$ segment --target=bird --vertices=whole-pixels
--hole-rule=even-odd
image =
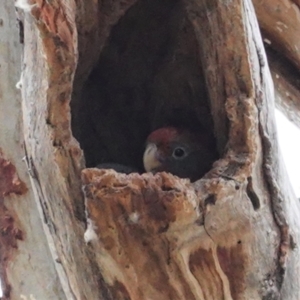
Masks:
[[[151,133],[146,140],[146,145],[143,157],[143,162],[146,172],[156,173],[165,171],[182,178],[189,178],[193,182],[201,178],[204,174],[208,172],[211,167],[213,162],[217,159],[217,153],[213,138],[211,134],[193,132],[187,129],[169,126],[167,127],[159,128]]]

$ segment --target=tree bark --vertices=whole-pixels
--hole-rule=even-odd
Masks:
[[[267,15],[268,6],[272,1],[253,1],[265,40],[271,41],[267,58],[251,0],[214,0],[149,2],[145,1],[38,1],[32,6],[21,6],[20,14],[24,24],[24,45],[22,63],[20,59],[21,47],[18,43],[17,31],[12,25],[13,5],[5,0],[4,10],[0,10],[0,35],[6,38],[1,48],[10,42],[9,50],[0,56],[1,77],[10,79],[0,83],[1,118],[6,126],[0,128],[0,224],[1,276],[4,288],[4,299],[217,299],[300,299],[299,230],[300,226],[299,203],[292,192],[278,148],[274,120],[274,90],[269,64],[274,78],[276,97],[287,106],[292,120],[299,121],[296,77],[277,60],[278,51],[294,69],[299,70],[299,54],[294,45],[298,23],[293,26],[289,35],[283,35],[289,18],[275,10]],[[142,113],[143,122],[132,121],[133,136],[139,145],[150,126],[158,126],[169,108],[188,107],[187,112],[195,111],[200,125],[213,131],[221,158],[204,177],[194,183],[166,173],[124,175],[111,170],[86,169],[84,154],[106,153],[104,147],[119,156],[118,149],[113,148],[115,140],[99,148],[85,139],[90,129],[85,123],[96,120],[99,110],[107,108],[101,94],[93,99],[86,96],[87,84],[97,63],[108,71],[113,70],[116,61],[116,76],[122,74],[111,85],[117,89],[129,90],[140,78],[151,83],[145,87],[156,96],[150,97],[141,92],[144,82],[130,96],[134,100],[126,105],[132,110],[132,120],[136,111]],[[97,129],[107,128],[124,132],[123,114],[107,117],[102,112]],[[145,33],[136,33],[136,27],[125,25],[138,19],[147,30],[147,40],[157,42],[135,52],[137,42]],[[135,61],[129,61],[131,51],[137,57],[151,61],[145,69],[157,63],[148,73],[143,69],[134,69]],[[18,85],[22,92],[22,98],[14,87],[20,68],[22,72]],[[95,138],[109,140],[105,131],[96,134]],[[291,13],[298,12],[298,6],[289,1]],[[109,85],[109,76],[98,71]],[[101,124],[101,117],[110,122],[108,126]],[[144,51],[154,56],[138,56]],[[274,30],[275,19],[278,25],[282,30]],[[152,58],[165,56],[167,61]],[[97,110],[96,116],[88,114]],[[212,114],[205,115],[207,108]],[[129,64],[123,63],[127,56]]]
[[[0,131],[0,251],[1,284],[4,299],[20,299],[24,297],[29,300],[32,295],[37,299],[67,299],[63,292],[54,261],[49,250],[49,245],[44,235],[43,224],[35,200],[35,196],[31,187],[26,166],[23,160],[25,155],[20,91],[15,87],[20,79],[22,45],[20,43],[19,30],[14,7],[12,2],[6,0],[1,2],[0,17],[0,47],[1,51],[0,60],[0,118],[1,122]]]
[[[275,86],[275,94],[277,107],[293,122],[300,128],[300,112],[299,93],[300,86],[299,84],[300,50],[299,40],[297,37],[300,29],[299,14],[299,0],[278,1],[266,0],[261,1],[255,0],[253,2],[261,30],[263,35],[271,71]]]

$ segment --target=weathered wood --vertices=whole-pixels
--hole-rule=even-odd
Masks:
[[[94,247],[98,264],[106,280],[114,289],[113,299],[197,299],[197,293],[192,290],[196,287],[187,272],[190,251],[196,248],[200,242],[209,245],[211,242],[204,229],[201,225],[201,216],[197,194],[188,180],[180,180],[164,173],[155,176],[147,174],[143,175],[133,174],[128,176],[118,174],[113,171],[105,171],[94,169],[83,170],[83,184],[85,185],[86,203],[90,224],[85,237]],[[196,263],[190,262],[192,266]]]
[[[35,25],[35,20],[28,14],[25,19],[25,30],[26,42],[24,50],[23,90],[22,88],[25,144],[27,155],[26,159],[31,170],[31,182],[42,218],[47,227],[45,234],[51,247],[53,259],[63,266],[58,274],[67,299],[102,299],[105,292],[102,287],[101,275],[93,269],[93,263],[83,240],[84,226],[83,206],[79,179],[78,175],[82,160],[82,155],[78,145],[71,135],[69,102],[72,89],[72,74],[74,74],[76,59],[74,44],[75,33],[74,12],[69,6],[61,6],[57,15],[53,15],[59,4],[53,2],[37,6],[33,12],[38,21],[39,26]],[[59,21],[59,27],[53,26],[52,21],[55,16]]]
[[[266,47],[268,59],[275,86],[277,107],[295,124],[300,127],[300,99],[299,95],[300,85],[299,79],[300,73],[300,43],[298,38],[300,30],[300,17],[299,0],[293,0],[277,1],[269,0],[254,0],[253,2]]]
[[[300,69],[300,43],[299,39],[300,23],[299,15],[300,11],[300,4],[298,0],[286,0],[282,1],[278,0],[254,0],[253,2],[260,27],[265,37],[268,41],[268,44],[272,44],[276,49],[290,60],[294,64]]]
[[[281,56],[275,54],[268,50],[268,59],[270,66],[275,89],[276,106],[296,125],[300,128],[300,81],[299,83],[300,74],[298,70],[289,63]]]
[[[31,187],[26,166],[23,160],[25,155],[23,143],[21,100],[20,91],[16,88],[16,84],[21,87],[20,77],[21,73],[21,57],[22,49],[13,1],[5,0],[0,3],[0,105],[0,213],[0,275],[3,294],[3,299],[31,299],[66,299],[56,272],[56,262],[52,259],[44,233],[40,216],[36,206],[35,197]]]
[[[296,274],[289,276],[289,269],[291,273],[300,271],[296,259],[298,252],[289,242],[299,240],[299,235],[294,234],[299,225],[293,224],[297,218],[297,210],[288,212],[283,203],[289,201],[299,209],[297,200],[286,191],[287,200],[283,200],[280,189],[288,189],[285,181],[277,175],[283,172],[278,156],[273,119],[274,101],[272,81],[251,2],[233,1],[226,3],[219,1],[188,1],[187,6],[188,15],[193,24],[202,49],[201,54],[211,99],[211,106],[220,147],[224,147],[228,135],[227,150],[223,159],[216,163],[213,170],[203,179],[195,183],[194,190],[190,186],[182,188],[182,182],[164,174],[152,177],[135,175],[125,176],[107,171],[83,170],[83,180],[90,227],[86,233],[87,239],[92,241],[98,255],[97,260],[106,281],[118,290],[115,298],[146,299],[278,299],[299,299],[298,288],[290,292],[288,286],[299,284]],[[228,127],[223,126],[228,119]]]
[[[21,295],[43,299],[217,299],[300,299],[299,264],[299,204],[291,192],[279,154],[275,133],[273,85],[251,0],[200,0],[184,1],[188,37],[194,39],[190,45],[198,53],[197,62],[203,69],[210,98],[210,105],[218,147],[222,157],[205,177],[193,184],[168,174],[138,174],[122,175],[110,170],[84,169],[83,153],[71,130],[70,100],[73,108],[73,130],[80,131],[80,123],[76,123],[82,103],[81,90],[108,39],[112,27],[136,1],[83,1],[38,1],[25,15],[25,38],[22,82],[22,102],[26,161],[30,175],[31,190],[28,178],[24,181],[32,198],[32,191],[36,201],[25,207],[5,201],[6,209],[15,212],[15,224],[9,224],[14,244],[0,240],[0,245],[16,245],[20,229],[24,234],[17,246],[27,254],[34,250],[37,273],[34,266],[28,265],[23,273],[17,274],[24,262],[22,255],[14,254],[16,265],[8,264],[8,276],[13,288],[10,298],[17,299]],[[297,53],[289,48],[291,36],[283,42],[283,53],[297,66]],[[39,276],[44,284],[50,276],[54,278],[43,295],[43,284],[34,292],[30,293],[35,279]],[[7,143],[1,165],[9,165],[8,147],[14,148],[16,143]],[[34,247],[38,235],[42,235],[41,244],[42,249]],[[30,210],[34,214],[30,219],[34,227],[25,223]],[[29,278],[25,289],[20,280],[21,275]],[[24,169],[17,164],[18,174],[26,178]],[[37,210],[42,220],[44,232],[37,216]],[[15,122],[20,111],[20,105],[15,113]],[[14,160],[22,153],[16,150]],[[48,269],[42,277],[44,266]],[[10,107],[6,98],[5,107]],[[17,190],[3,190],[11,193]],[[52,288],[59,281],[56,289]]]
[[[77,48],[77,33],[75,23],[75,3],[69,1],[65,3],[38,1],[31,11],[32,15],[26,15],[24,26],[26,39],[23,61],[24,65],[22,86],[24,133],[25,137],[26,159],[31,172],[31,182],[42,218],[47,226],[45,232],[53,258],[63,267],[57,271],[67,299],[111,299],[99,269],[97,270],[93,252],[85,245],[83,237],[85,226],[84,202],[82,197],[79,171],[83,166],[83,159],[82,152],[76,140],[72,137],[70,122],[70,109],[69,105],[71,97],[73,80],[78,57]],[[108,7],[102,11],[113,19],[115,14],[114,5],[119,7],[119,16],[127,6],[120,6],[117,1],[112,7]],[[91,16],[82,14],[83,20],[79,18],[79,26],[83,22],[88,27],[91,23],[87,21]],[[91,9],[93,3],[83,3],[79,6],[82,11]],[[108,31],[106,26],[103,30]]]

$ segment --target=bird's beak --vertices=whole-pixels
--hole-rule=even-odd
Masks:
[[[143,158],[144,167],[146,171],[146,172],[150,172],[156,169],[161,166],[161,163],[158,158],[158,152],[157,147],[155,144],[151,143],[149,143],[146,147]]]

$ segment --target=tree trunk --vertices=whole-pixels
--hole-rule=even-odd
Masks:
[[[1,122],[0,131],[0,269],[1,282],[3,293],[3,299],[22,299],[22,295],[28,299],[33,295],[35,299],[66,299],[58,274],[59,267],[51,255],[49,249],[51,245],[47,241],[43,228],[43,221],[40,215],[31,186],[26,166],[23,160],[24,156],[24,144],[21,99],[20,91],[15,88],[20,79],[22,45],[20,43],[19,30],[14,7],[11,1],[6,0],[0,4],[0,79],[0,118]]]
[[[18,14],[24,27],[24,47],[20,44],[14,17],[14,9],[10,1],[6,0],[0,5],[0,26],[1,47],[0,66],[1,118],[3,125],[0,129],[0,252],[3,299],[189,299],[300,299],[299,261],[300,223],[299,204],[291,189],[278,148],[274,119],[274,100],[299,127],[299,84],[297,75],[300,67],[297,14],[299,3],[278,1],[273,10],[274,0],[254,1],[255,11],[250,0],[132,1],[36,1],[34,5],[17,0]],[[170,123],[176,123],[213,132],[220,157],[205,176],[194,183],[167,173],[151,174],[120,174],[115,171],[92,168],[101,162],[116,162],[142,169],[141,160],[145,138],[150,131]],[[14,88],[17,80],[22,95]],[[256,13],[263,36],[262,40],[256,18]]]

